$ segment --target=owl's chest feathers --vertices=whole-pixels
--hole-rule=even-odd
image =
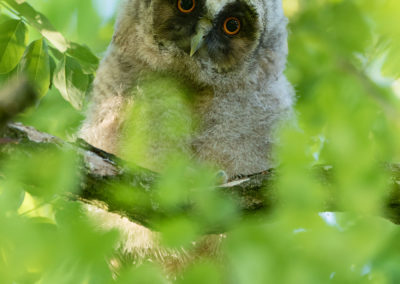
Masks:
[[[275,139],[274,130],[278,120],[286,115],[291,110],[291,101],[282,74],[282,80],[271,79],[265,78],[265,73],[260,71],[249,82],[232,87],[218,87],[195,88],[195,93],[189,100],[189,109],[192,114],[182,120],[190,122],[195,121],[196,127],[192,128],[190,135],[179,138],[170,138],[164,122],[175,116],[182,121],[180,109],[169,109],[164,106],[162,90],[157,96],[145,94],[142,97],[152,113],[151,122],[145,123],[144,128],[139,130],[143,137],[148,136],[149,123],[152,129],[149,142],[151,150],[147,155],[156,160],[170,150],[170,146],[175,146],[179,150],[183,150],[201,160],[210,161],[214,163],[220,168],[226,171],[229,176],[240,174],[249,174],[262,171],[274,164],[271,154],[271,147]],[[127,103],[117,102],[111,104],[119,106],[133,103],[134,107],[139,100],[128,90],[137,88],[136,83],[141,74],[154,70],[148,69],[142,61],[141,64],[130,64],[126,66],[126,71],[112,72],[102,73],[103,69],[99,69],[99,75],[95,83],[95,92],[99,106],[93,120],[89,118],[87,124],[90,128],[84,136],[88,142],[106,150],[119,154],[117,147],[120,135],[113,135],[114,131],[118,133],[120,119],[123,120],[120,107],[111,109],[109,114],[101,113],[110,108],[110,100],[123,100]],[[109,123],[104,117],[111,118],[115,116],[121,118],[115,123]],[[141,72],[131,70],[133,66],[141,66]],[[114,86],[107,84],[108,80],[113,80]],[[122,83],[114,84],[128,76],[129,80],[124,79]],[[108,144],[110,137],[116,138]],[[115,97],[110,94],[121,94]],[[156,164],[152,169],[158,169]],[[119,64],[119,71],[123,65]]]
[[[272,166],[274,163],[270,150],[275,138],[274,130],[278,120],[280,105],[274,94],[266,94],[267,89],[260,90],[260,86],[254,85],[250,85],[246,88],[227,91],[225,90],[214,90],[212,94],[205,99],[201,99],[193,105],[195,111],[199,116],[200,124],[192,139],[192,147],[196,156],[202,160],[211,161],[227,172],[228,176],[232,176],[240,174],[250,174],[263,171]]]
[[[133,101],[133,106],[144,100],[146,105],[151,106],[150,121],[145,122],[142,129],[138,130],[139,136],[144,135],[148,137],[149,153],[147,158],[156,160],[156,164],[143,165],[157,170],[160,158],[170,151],[183,151],[199,159],[214,163],[218,167],[226,171],[229,176],[241,174],[250,174],[263,171],[275,164],[271,155],[271,147],[275,140],[275,127],[278,121],[286,111],[283,101],[287,96],[277,84],[276,80],[269,81],[264,78],[260,80],[254,77],[251,81],[232,87],[214,87],[194,88],[195,92],[188,100],[188,112],[182,110],[181,106],[177,105],[165,106],[164,95],[161,91],[157,96],[144,93],[139,97],[127,95],[128,99]],[[173,120],[182,121],[193,125],[183,129],[191,129],[188,135],[172,137],[168,126],[164,122]],[[152,134],[148,135],[148,128],[152,129]]]

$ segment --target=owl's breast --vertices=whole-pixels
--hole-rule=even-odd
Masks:
[[[199,127],[193,137],[192,146],[195,156],[202,160],[212,162],[220,169],[224,170],[229,176],[252,174],[266,170],[275,165],[275,160],[272,154],[271,149],[276,139],[275,126],[281,113],[273,98],[269,99],[263,94],[252,93],[246,94],[244,90],[240,91],[236,93],[215,94],[213,98],[205,103],[198,105],[199,109],[200,121]]]

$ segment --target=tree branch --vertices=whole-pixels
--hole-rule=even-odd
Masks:
[[[75,150],[84,162],[78,170],[84,177],[80,185],[80,191],[76,194],[71,193],[70,198],[88,203],[94,203],[98,206],[104,206],[111,212],[119,213],[133,221],[154,229],[154,220],[167,217],[168,213],[161,210],[154,198],[154,185],[158,178],[157,174],[148,170],[138,167],[134,169],[125,168],[123,162],[116,157],[92,146],[81,140],[76,143],[69,143],[48,134],[40,132],[33,128],[17,123],[9,123],[3,133],[0,150],[10,152],[10,148],[16,151],[24,146],[41,147],[64,147]],[[216,190],[235,200],[243,215],[273,209],[278,201],[274,183],[278,173],[272,169],[265,172],[241,178],[217,187]],[[388,195],[385,216],[396,223],[400,223],[400,164],[391,164],[386,166],[392,177],[393,190]],[[330,185],[332,179],[333,171],[331,166],[318,166],[312,170],[318,177],[322,184]],[[333,211],[341,209],[336,207],[334,192],[320,211]],[[133,204],[130,199],[141,200]]]

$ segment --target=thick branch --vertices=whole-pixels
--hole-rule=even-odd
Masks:
[[[72,198],[106,207],[109,211],[118,213],[127,217],[133,221],[152,228],[155,220],[169,216],[157,204],[154,197],[156,193],[153,189],[159,175],[148,170],[138,167],[134,169],[127,169],[117,157],[102,151],[82,141],[72,144],[45,133],[40,132],[31,127],[16,123],[7,124],[6,130],[3,135],[0,151],[11,153],[10,149],[17,151],[21,146],[44,147],[52,147],[71,148],[79,154],[83,161],[80,171],[84,177],[80,185],[80,190],[78,194],[71,194]],[[274,183],[277,173],[272,170],[242,178],[217,187],[216,190],[235,200],[243,214],[249,214],[264,210],[272,209],[277,202],[277,196],[275,192]],[[386,207],[386,216],[396,223],[400,223],[400,190],[398,182],[400,175],[400,165],[393,164],[387,167],[393,178],[393,191],[388,196]],[[313,169],[319,178],[322,184],[329,186],[332,174],[332,168],[328,166],[320,166]],[[320,211],[336,210],[334,192]]]

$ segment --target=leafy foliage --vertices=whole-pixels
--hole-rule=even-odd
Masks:
[[[8,12],[19,19],[14,20],[10,20],[2,24],[2,36],[4,33],[1,43],[0,54],[2,54],[2,62],[0,68],[0,74],[8,73],[14,69],[21,57],[28,37],[28,31],[24,23],[25,22],[32,28],[39,32],[43,38],[35,41],[27,47],[23,58],[18,67],[20,73],[24,74],[34,82],[40,95],[44,96],[50,88],[50,76],[52,75],[55,86],[72,106],[79,110],[82,108],[84,98],[89,86],[91,75],[93,76],[98,64],[98,59],[87,47],[66,40],[63,35],[54,28],[46,16],[38,12],[30,5],[23,1],[5,0],[1,2]],[[58,62],[56,72],[51,74],[51,67],[50,62]],[[46,40],[51,43],[53,56],[48,51]]]
[[[158,222],[165,247],[188,248],[191,242],[215,226],[223,224],[229,233],[222,249],[224,255],[223,266],[213,258],[188,267],[179,283],[399,283],[399,228],[378,216],[382,215],[382,203],[390,189],[386,172],[381,167],[382,162],[399,161],[399,103],[400,95],[398,79],[400,62],[400,36],[397,23],[400,12],[400,2],[393,0],[283,0],[290,21],[289,56],[287,74],[298,94],[299,130],[287,129],[282,131],[281,146],[277,149],[282,161],[277,185],[280,202],[276,209],[256,217],[239,218],[234,203],[209,190],[215,183],[214,172],[204,165],[193,164],[183,155],[167,157],[165,169],[157,186],[158,205],[171,217]],[[75,169],[80,161],[67,149],[56,148],[51,151],[28,149],[0,157],[0,283],[167,283],[158,264],[150,263],[137,267],[133,265],[125,267],[114,278],[106,260],[111,258],[118,238],[116,232],[100,233],[91,226],[82,211],[81,204],[65,201],[62,194],[75,190],[81,179]],[[111,37],[113,18],[96,9],[107,2],[74,0],[68,1],[28,1],[0,0],[1,9],[0,28],[0,82],[5,83],[12,77],[24,74],[33,81],[41,97],[39,105],[21,115],[18,119],[43,130],[65,138],[74,133],[82,117],[79,111],[85,104],[85,97],[98,65],[98,60]],[[185,102],[174,79],[162,78],[144,86],[152,93],[169,92],[164,106],[185,112]],[[317,163],[328,163],[335,168],[331,186],[324,185],[315,177],[309,175],[308,168]],[[321,213],[317,211],[329,200],[328,193],[335,194],[344,213]],[[171,120],[163,128],[171,131],[174,137],[184,137],[187,131],[186,121]],[[153,206],[138,196],[130,196],[127,188],[127,194],[114,197],[123,202],[131,202],[137,206]],[[132,114],[135,119],[155,115],[144,101]],[[133,127],[131,139],[136,139],[137,149],[146,149],[141,141],[144,134]],[[136,162],[143,152],[127,150],[127,156]],[[195,205],[189,212],[181,207],[189,198]],[[110,186],[125,188],[124,183]],[[77,42],[67,41],[65,35]]]

